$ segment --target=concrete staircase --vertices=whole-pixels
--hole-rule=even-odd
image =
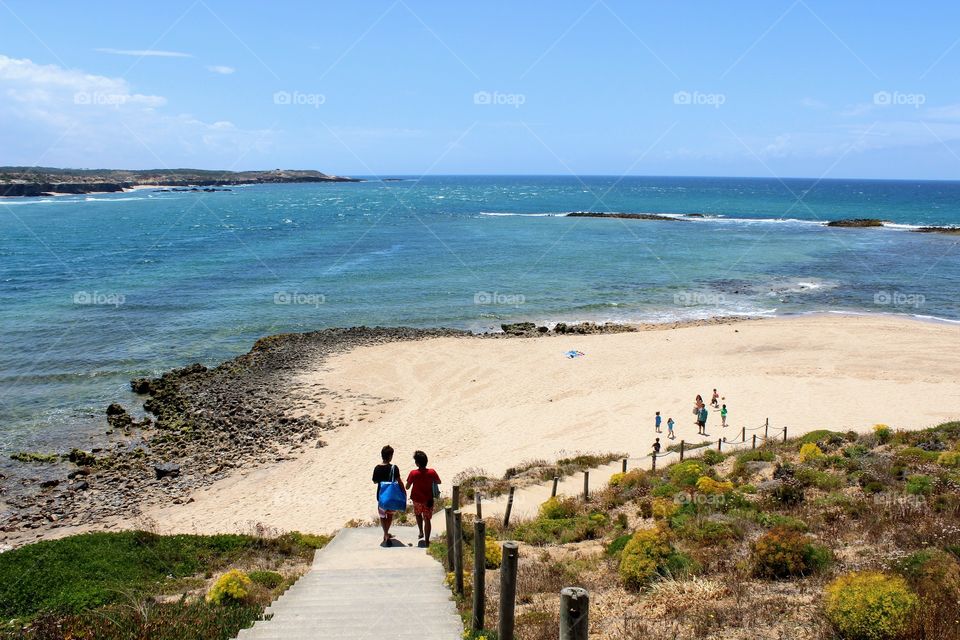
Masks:
[[[379,547],[382,534],[379,528],[342,529],[328,546],[316,554],[311,570],[266,609],[267,618],[240,632],[236,640],[457,640],[462,636],[463,626],[447,588],[443,585],[444,571],[441,565],[416,546],[417,535],[415,527],[396,527],[391,531],[398,537],[393,548]]]

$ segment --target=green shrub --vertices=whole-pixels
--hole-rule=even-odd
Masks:
[[[726,494],[733,490],[733,483],[729,481],[718,481],[708,476],[702,476],[696,480],[697,491],[703,494],[710,495]]]
[[[884,444],[888,443],[892,435],[892,430],[888,425],[882,424],[876,424],[873,428],[875,434],[880,444]]]
[[[576,515],[579,508],[577,500],[573,497],[555,496],[550,498],[542,504],[539,509],[539,516],[548,520],[566,519],[571,518]]]
[[[273,571],[252,571],[247,574],[249,578],[253,583],[264,587],[269,590],[275,589],[285,582],[282,575]]]
[[[673,484],[668,482],[661,482],[654,486],[650,491],[650,495],[654,497],[672,497],[680,492],[680,488]]]
[[[650,480],[647,472],[641,469],[634,469],[624,473],[617,473],[612,476],[608,482],[609,485],[624,490],[640,487],[646,488],[650,486]]]
[[[940,452],[934,451],[927,451],[918,447],[907,447],[898,451],[896,455],[897,460],[903,464],[919,464],[935,462],[939,459]]]
[[[661,571],[667,569],[667,560],[672,552],[668,535],[663,529],[657,528],[638,530],[625,545],[622,551],[619,572],[621,579],[626,587],[635,589],[643,586]]]
[[[855,572],[839,576],[826,587],[824,601],[827,616],[841,634],[849,640],[888,640],[902,635],[910,625],[919,600],[903,578],[876,572]]]
[[[933,480],[930,476],[922,475],[913,475],[908,478],[905,487],[906,493],[913,495],[928,495],[932,492],[933,486]]]
[[[672,465],[669,469],[669,477],[672,484],[681,487],[691,487],[695,485],[700,476],[706,475],[707,470],[706,465],[697,460],[689,460]]]
[[[804,486],[815,486],[820,489],[826,491],[830,491],[838,489],[844,484],[843,479],[836,475],[826,472],[807,468],[803,468],[798,470],[795,476],[798,482]]]
[[[798,531],[782,527],[778,527],[769,531],[755,541],[752,548],[756,575],[771,578],[784,578],[809,574],[824,567],[830,560],[830,552],[825,548],[814,544],[811,538]]]
[[[803,487],[794,482],[783,482],[771,492],[771,498],[776,502],[785,506],[791,506],[799,504],[804,501],[805,497]]]
[[[826,442],[830,444],[837,445],[845,441],[846,437],[845,433],[838,432],[825,429],[820,429],[809,432],[800,437],[798,441],[801,445],[806,444],[815,444],[819,442]]]
[[[206,598],[207,602],[216,605],[232,603],[241,603],[247,600],[252,586],[252,581],[244,572],[237,570],[231,570],[219,577],[207,593]]]
[[[695,542],[700,545],[711,546],[742,537],[743,532],[731,522],[724,520],[717,520],[699,517],[687,517],[677,524],[675,530],[678,537]]]
[[[706,464],[712,466],[718,464],[727,458],[727,456],[721,452],[711,448],[704,451],[700,459]]]
[[[844,448],[842,452],[843,456],[853,459],[864,457],[870,452],[869,448],[861,444],[854,444]]]
[[[616,538],[607,545],[605,551],[608,556],[615,557],[619,557],[627,543],[631,540],[633,534],[625,534]]]

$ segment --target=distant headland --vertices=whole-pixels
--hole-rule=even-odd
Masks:
[[[101,192],[117,192],[140,187],[208,187],[247,184],[319,182],[360,182],[360,179],[326,174],[318,171],[310,170],[226,171],[187,169],[124,170],[102,169],[70,169],[39,167],[22,167],[6,166],[0,168],[0,196],[37,196],[61,194],[83,194]]]

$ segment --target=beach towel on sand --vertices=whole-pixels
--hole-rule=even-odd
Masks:
[[[576,350],[572,350],[567,352],[566,351],[565,356],[568,358],[576,358],[581,356],[585,356],[585,353]]]

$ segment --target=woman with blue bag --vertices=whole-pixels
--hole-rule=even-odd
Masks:
[[[400,480],[401,476],[400,471],[396,465],[392,464],[394,449],[389,445],[385,445],[381,451],[382,463],[374,467],[372,479],[377,486],[378,513],[383,533],[383,539],[381,546],[386,547],[391,546],[391,541],[394,537],[389,532],[396,511],[406,511],[406,494]]]

